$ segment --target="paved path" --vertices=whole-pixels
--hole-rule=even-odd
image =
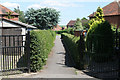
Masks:
[[[78,75],[75,68],[71,67],[68,67],[73,65],[69,63],[70,61],[65,54],[65,51],[63,45],[61,41],[60,36],[56,36],[55,45],[52,50],[48,58],[47,63],[44,67],[43,70],[42,70],[39,72],[38,72],[35,74],[25,76],[26,78],[30,77],[28,78],[91,78],[80,71],[78,71]]]
[[[68,65],[70,66],[72,66],[69,62],[69,60],[65,61],[66,57],[65,55],[65,51],[63,45],[61,41],[60,36],[56,36],[55,45],[52,50],[52,52],[49,56],[48,61],[47,59],[47,64],[42,71],[37,74],[30,76],[32,78],[76,78],[74,77],[79,78],[79,77],[82,78],[86,78],[87,77],[88,79],[89,76],[85,76],[87,75],[81,73],[81,76],[79,72],[78,76],[76,73],[76,69],[72,67],[69,67],[67,66]],[[67,64],[67,65],[66,65],[65,64],[65,62],[68,62],[66,64]]]

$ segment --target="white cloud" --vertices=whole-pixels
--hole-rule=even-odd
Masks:
[[[70,1],[75,2],[111,2],[116,0],[73,0],[75,1],[70,0]]]
[[[32,8],[36,9],[43,8],[47,7],[57,9],[55,10],[59,10],[60,9],[56,7],[44,6],[40,4],[34,4],[27,7],[28,8]]]
[[[75,4],[75,3],[67,1],[68,0],[64,1],[60,0],[53,1],[55,0],[46,0],[41,3],[48,6],[63,7],[75,7],[79,6]]]
[[[111,2],[116,0],[46,0],[48,1],[52,1],[65,2]],[[9,2],[43,2],[45,0],[9,0]],[[8,0],[2,0],[2,2],[8,2]]]
[[[19,5],[19,7],[21,6],[17,3],[14,3],[7,2],[3,3],[0,3],[6,7],[11,8],[17,8]]]
[[[32,8],[36,9],[42,7],[40,4],[34,4],[27,7],[28,8]]]
[[[46,1],[43,1],[43,4],[51,6],[66,7],[71,7],[69,6],[74,7],[76,6],[76,4],[68,2],[53,1],[51,0],[52,1],[48,0],[44,0]]]

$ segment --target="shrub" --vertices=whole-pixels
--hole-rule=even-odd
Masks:
[[[85,46],[84,45],[84,41],[82,37],[81,38],[79,37],[73,37],[75,36],[70,34],[64,33],[63,32],[62,37],[63,41],[66,45],[69,51],[70,51],[70,56],[73,58],[75,65],[76,63],[75,67],[79,69],[83,69],[83,57],[82,54],[83,56]]]
[[[78,18],[77,19],[74,25],[76,31],[84,30],[83,29],[83,28],[81,20]]]
[[[53,42],[55,39],[55,35],[56,37],[55,32],[48,30],[38,30],[36,31],[31,31],[30,34],[30,40],[31,38],[30,45],[30,55],[31,65],[30,63],[31,71],[37,72],[35,71],[37,71],[41,69],[43,65],[45,65],[48,55],[50,52],[54,44]]]
[[[66,33],[73,34],[74,34],[74,29],[73,28],[69,28],[67,29],[58,31],[54,31],[58,34]]]

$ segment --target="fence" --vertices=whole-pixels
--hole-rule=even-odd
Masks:
[[[29,55],[30,47],[30,34],[29,31],[27,35],[2,35],[0,36],[1,42],[1,46],[0,44],[1,48],[0,55],[1,58],[0,63],[1,61],[0,65],[1,63],[0,69],[1,69],[0,71],[7,71],[19,69],[28,69],[29,71],[30,67],[29,65],[30,63],[30,59],[29,61],[30,57],[30,53]]]
[[[87,51],[85,53],[84,57],[85,73],[94,77],[101,78],[118,78],[119,76],[119,64],[120,66],[119,61],[120,59],[117,53],[117,51],[118,53],[120,48],[117,47],[119,47],[118,43],[119,45],[120,35],[118,38],[118,35],[115,39],[115,43],[110,43],[110,44],[107,42],[112,42],[114,41],[110,41],[112,37],[108,35],[109,36],[95,35],[91,35],[91,40],[88,40],[87,45]],[[117,43],[116,41],[117,38]]]

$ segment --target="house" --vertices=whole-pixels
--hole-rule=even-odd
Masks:
[[[10,14],[12,18],[12,19],[9,20],[13,20],[18,21],[19,19],[19,14],[12,11],[4,6],[0,4],[0,18],[2,18],[7,19],[8,13],[12,13]]]
[[[53,31],[58,31],[63,29],[58,25],[56,26],[54,26]]]
[[[67,23],[67,28],[70,27],[74,27],[74,25],[76,21],[77,20],[70,20],[68,24]]]
[[[70,20],[68,24],[67,23],[67,28],[70,27],[74,27],[74,23],[75,25],[76,20]],[[82,26],[86,26],[88,22],[88,20],[83,19],[82,21],[81,19]]]
[[[23,45],[21,46],[25,45],[25,42],[24,42],[26,38],[27,37],[21,35],[26,35],[27,31],[29,30],[36,29],[36,27],[23,23],[19,21],[19,14],[16,13],[1,5],[0,6],[0,49],[2,49],[2,47],[6,46],[10,47],[8,46],[12,46],[16,45],[14,46],[20,45],[18,46]],[[13,48],[9,48],[8,50],[8,54],[12,54],[10,53],[15,52],[17,53],[17,49],[16,52]],[[10,19],[6,17],[8,16],[7,12],[11,12],[13,14],[9,15],[13,18]],[[22,49],[21,52],[24,52],[24,47],[20,48]],[[2,53],[1,51],[3,50],[0,50],[0,53]],[[9,35],[10,37],[7,36]],[[21,37],[16,37],[19,36]],[[16,35],[18,36],[15,36]]]
[[[25,35],[27,30],[36,29],[36,27],[23,23],[19,21],[19,14],[16,13],[7,8],[0,4],[0,35]],[[12,14],[9,15],[13,18],[10,19],[6,17],[8,16],[7,12],[11,12]]]
[[[104,17],[104,19],[108,21],[108,22],[112,24],[117,25],[118,28],[120,25],[120,1],[115,1],[113,2],[112,2],[101,9],[103,9]],[[88,17],[91,19],[95,17],[94,16],[95,12],[94,13],[89,15]]]
[[[0,28],[1,32],[0,30],[2,36],[3,35],[25,35],[28,30],[36,29],[36,27],[23,23],[19,21],[15,21],[2,18],[0,22]]]

